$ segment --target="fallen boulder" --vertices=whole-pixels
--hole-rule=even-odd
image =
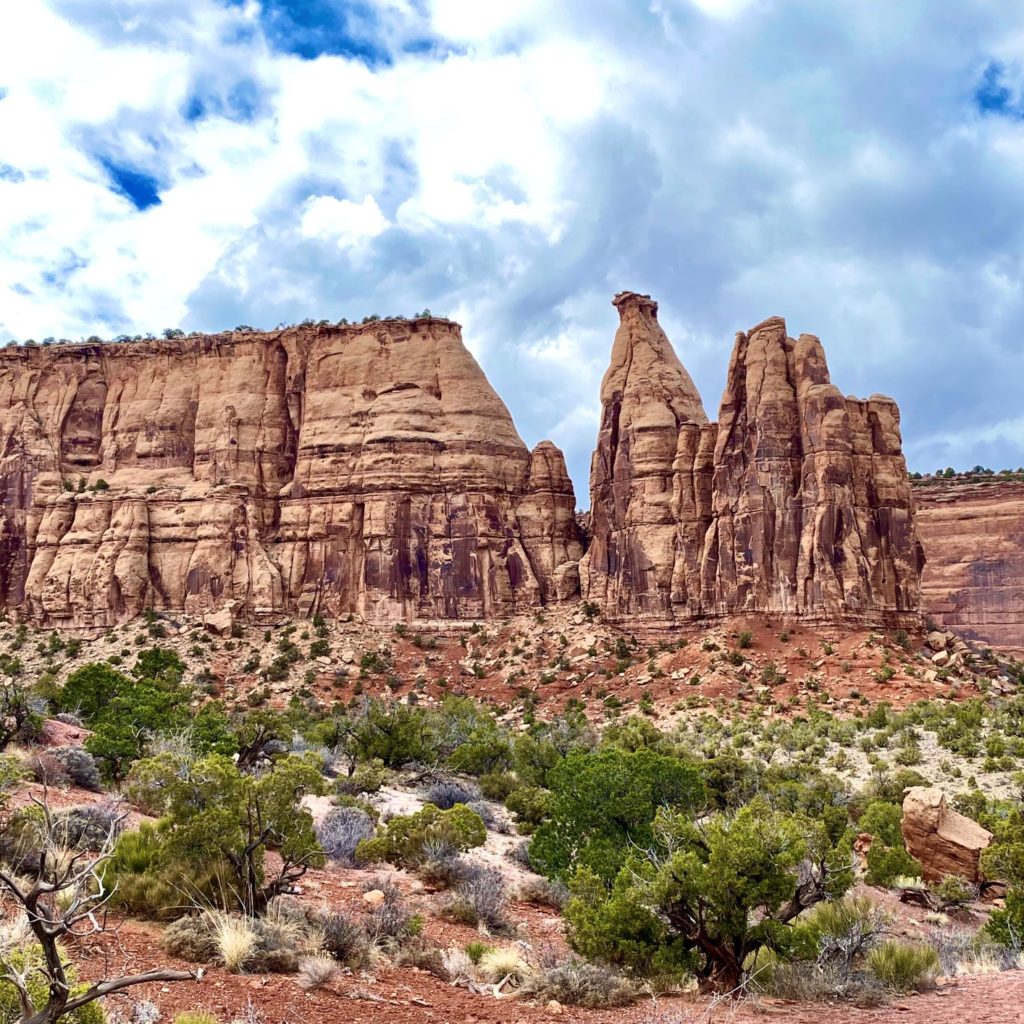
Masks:
[[[981,882],[980,855],[992,840],[992,834],[973,820],[949,808],[942,790],[935,787],[912,787],[905,791],[901,829],[908,852],[921,863],[923,880],[934,882],[951,875],[958,875],[971,882]]]

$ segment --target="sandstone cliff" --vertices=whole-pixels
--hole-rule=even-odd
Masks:
[[[305,326],[267,333],[239,332],[171,341],[8,349],[0,353],[0,601],[47,625],[104,626],[132,617],[148,606],[201,612],[234,601],[246,614],[304,613],[361,614],[376,622],[408,618],[488,618],[574,595],[579,548],[573,491],[560,451],[545,441],[531,455],[519,437],[506,409],[463,344],[458,325],[435,317],[343,327]]]
[[[756,613],[823,619],[845,618],[892,623],[917,621],[922,552],[916,536],[910,487],[901,450],[898,407],[882,395],[865,400],[846,398],[831,383],[821,344],[815,336],[788,337],[783,320],[774,317],[736,338],[717,425],[708,423],[698,393],[657,321],[657,303],[628,291],[615,298],[621,322],[601,391],[602,421],[591,471],[592,543],[579,568],[584,596],[602,603],[611,617],[674,621],[701,616]]]
[[[1009,649],[1024,650],[1024,483],[950,480],[914,487],[918,528],[928,561],[922,579],[922,606],[926,615],[968,637]]]

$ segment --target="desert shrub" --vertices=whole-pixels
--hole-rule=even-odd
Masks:
[[[888,846],[904,846],[900,823],[903,811],[899,804],[880,800],[870,802],[858,821],[860,831],[868,833]]]
[[[820,903],[801,917],[793,927],[790,953],[798,959],[849,968],[855,960],[873,946],[884,932],[888,922],[888,916],[869,898],[847,896],[838,900]]]
[[[935,885],[932,891],[942,910],[955,911],[965,909],[978,898],[978,888],[961,876],[951,875],[943,878]]]
[[[382,761],[377,759],[356,765],[348,775],[340,776],[335,784],[337,794],[357,796],[366,793],[375,793],[380,790],[388,774],[387,770]]]
[[[356,848],[361,841],[374,836],[375,828],[372,818],[363,811],[355,807],[338,807],[330,809],[316,827],[317,838],[329,859],[347,865],[353,864]]]
[[[131,689],[132,681],[126,676],[103,663],[97,662],[84,665],[71,673],[58,697],[58,704],[63,710],[80,715],[87,722],[91,722],[114,698]]]
[[[41,947],[37,945],[5,951],[4,958],[9,968],[25,975],[28,991],[36,1006],[41,1008],[47,1004],[50,994],[43,970],[43,956]],[[17,1024],[24,1019],[17,989],[10,981],[0,976],[0,1024]],[[105,1024],[107,1018],[99,1002],[91,1002],[60,1018],[70,1024]],[[77,974],[73,966],[67,965],[65,969],[69,981],[72,985],[72,995],[79,995],[89,986],[77,983]]]
[[[297,983],[304,991],[314,991],[329,983],[337,975],[338,969],[336,962],[328,956],[320,955],[302,957],[299,961]]]
[[[509,796],[520,784],[516,776],[508,772],[490,772],[480,776],[478,781],[480,786],[482,796],[487,799],[501,802],[505,802]]]
[[[914,877],[920,875],[921,865],[901,846],[888,846],[876,840],[869,849],[866,858],[867,869],[865,875],[865,880],[868,884],[886,887],[892,886],[901,877]]]
[[[232,896],[240,910],[258,914],[268,901],[300,878],[308,865],[323,864],[323,853],[317,841],[312,816],[301,804],[303,794],[322,792],[322,778],[314,757],[287,756],[275,761],[271,770],[254,775],[241,772],[236,764],[222,755],[208,755],[180,771],[171,754],[139,764],[136,771],[148,779],[149,791],[160,795],[154,802],[164,815],[159,832],[149,838],[156,847],[147,870],[151,875],[173,866],[196,877],[212,870],[222,870],[225,876],[219,900]],[[272,877],[265,877],[265,850],[277,850],[281,863]]]
[[[102,866],[101,875],[105,888],[111,891],[111,905],[139,917],[162,921],[174,920],[190,910],[193,904],[214,905],[222,898],[222,881],[219,863],[207,864],[204,870],[191,870],[185,865],[166,858],[162,837],[154,825],[143,821],[138,829],[125,831],[120,836],[111,856]]]
[[[869,973],[888,988],[897,992],[920,991],[932,987],[941,967],[939,957],[935,949],[928,945],[895,941],[888,941],[872,950],[868,955],[866,963]]]
[[[393,883],[384,879],[376,878],[364,883],[365,891],[377,890],[383,893],[384,898],[380,905],[374,908],[367,917],[365,930],[371,944],[388,949],[395,949],[411,937],[419,933],[422,926],[422,921],[410,913],[406,907],[399,888]]]
[[[428,884],[438,888],[450,888],[466,878],[472,869],[461,856],[459,850],[447,840],[430,840],[424,845],[422,861],[418,869],[419,876]]]
[[[349,749],[359,762],[378,760],[387,768],[398,768],[413,761],[429,763],[436,760],[437,742],[427,713],[422,709],[396,702],[388,705],[378,701],[369,701],[363,710],[362,715],[351,723],[351,733],[348,742]]]
[[[563,910],[569,898],[568,886],[559,881],[552,881],[540,876],[523,880],[516,891],[514,898],[518,901],[531,903],[541,906],[546,906],[559,911]]]
[[[459,804],[467,805],[480,799],[481,794],[478,787],[469,785],[453,780],[442,780],[430,787],[425,801],[436,806],[443,810],[448,810]]]
[[[61,762],[47,751],[39,751],[28,758],[28,767],[35,781],[55,789],[66,789],[70,786],[71,781]]]
[[[85,805],[68,809],[55,814],[55,833],[58,840],[64,846],[71,849],[98,851],[110,840],[120,834],[122,827],[122,816],[115,804],[107,803]]]
[[[883,1004],[886,1000],[886,990],[874,977],[861,970],[851,970],[840,964],[809,961],[787,962],[774,952],[763,948],[749,967],[752,990],[778,999],[806,1003],[833,1003],[837,1001],[851,1002],[859,1007],[871,1007]]]
[[[492,931],[504,930],[508,925],[506,913],[508,900],[507,888],[500,872],[494,868],[485,867],[475,869],[464,879],[458,883],[446,907],[447,916],[458,922],[476,926],[482,925]]]
[[[506,800],[506,806],[510,812],[514,814],[519,831],[525,834],[530,834],[548,818],[554,801],[554,796],[549,790],[533,786],[521,786],[512,792]]]
[[[981,868],[989,878],[998,878],[1007,882],[1008,888],[1003,907],[993,910],[985,929],[997,943],[1019,949],[1024,932],[1024,811],[1015,807],[1007,813],[1003,821],[990,823],[996,835],[994,841],[982,854]]]
[[[441,952],[441,963],[444,973],[444,979],[453,984],[467,983],[473,979],[475,962],[466,951],[455,947],[451,947]]]
[[[553,796],[549,813],[536,832],[530,846],[530,859],[548,876],[565,879],[573,865],[584,865],[610,885],[633,847],[647,848],[653,841],[652,823],[659,808],[690,810],[697,806],[703,797],[703,786],[695,767],[645,748],[629,753],[613,748],[594,753],[572,753],[551,771],[549,781]]]
[[[425,845],[432,841],[444,840],[461,852],[482,845],[486,840],[486,829],[479,816],[461,804],[445,811],[428,804],[412,815],[395,817],[379,829],[376,837],[361,841],[356,848],[356,859],[361,862],[387,861],[398,865],[413,866],[423,861]]]
[[[176,1015],[173,1020],[173,1024],[220,1024],[219,1019],[214,1015],[205,1011],[186,1011]]]
[[[21,758],[17,756],[8,754],[0,754],[0,810],[4,809],[13,791],[24,781],[28,774],[28,770]]]
[[[849,836],[833,842],[821,820],[781,812],[759,799],[731,814],[713,814],[697,825],[681,813],[659,809],[647,853],[633,852],[611,885],[584,864],[573,873],[565,914],[571,946],[589,959],[602,960],[641,972],[670,974],[692,969],[707,987],[729,992],[743,981],[745,961],[762,948],[779,949],[789,944],[789,927],[802,911],[828,897],[840,895],[851,883]]]
[[[71,782],[78,787],[94,792],[102,792],[102,783],[99,770],[94,757],[83,747],[72,746],[52,748],[48,751],[50,755],[59,761]]]
[[[322,948],[336,960],[350,967],[357,967],[364,963],[368,954],[368,941],[366,932],[362,925],[343,912],[324,908],[314,913],[312,921],[323,933]]]
[[[44,721],[42,711],[46,704],[28,689],[14,680],[0,682],[0,752],[13,742],[27,743],[39,738]]]
[[[165,928],[161,937],[161,948],[169,954],[193,963],[209,963],[217,954],[217,942],[213,933],[209,917],[205,914],[182,917],[171,923]]]
[[[543,1001],[556,1000],[559,1004],[593,1008],[609,1008],[626,1006],[636,1001],[639,994],[634,984],[612,969],[604,965],[575,962],[570,962],[530,974],[524,980],[520,991],[525,996]]]

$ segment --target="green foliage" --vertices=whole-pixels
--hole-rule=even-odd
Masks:
[[[645,748],[631,753],[614,748],[592,753],[571,753],[550,772],[552,796],[548,819],[539,827],[530,845],[530,861],[550,877],[566,879],[573,866],[587,866],[610,886],[633,846],[648,847],[653,839],[652,824],[660,807],[687,810],[697,807],[703,799],[703,787],[695,767]]]
[[[897,878],[906,876],[919,877],[921,872],[921,864],[909,854],[902,845],[896,846],[888,846],[880,842],[873,842],[866,856],[867,868],[864,879],[868,884],[886,887],[893,885]]]
[[[682,813],[660,809],[654,822],[651,849],[646,857],[634,852],[618,874],[610,891],[602,889],[600,876],[588,869],[577,870],[570,885],[572,896],[565,911],[571,945],[579,952],[640,969],[656,963],[681,969],[693,966],[706,986],[729,991],[741,982],[746,958],[761,948],[784,949],[789,941],[789,924],[806,907],[824,898],[840,895],[852,881],[846,837],[837,847],[821,823],[804,816],[781,813],[760,798],[733,813],[716,813],[698,824]],[[809,868],[810,878],[800,878]]]
[[[33,945],[27,948],[14,949],[4,954],[7,964],[14,970],[27,976],[28,991],[37,1011],[43,1009],[49,1001],[50,993],[43,971],[45,963],[40,945]],[[9,981],[0,976],[0,1024],[16,1024],[23,1019],[21,1005],[16,987]],[[60,1018],[70,1024],[105,1024],[106,1016],[99,1002],[90,1002]],[[66,966],[65,971],[69,982],[72,986],[71,997],[81,995],[89,986],[84,984],[76,984],[77,975],[72,966]]]
[[[532,834],[536,828],[550,817],[555,796],[548,790],[533,786],[522,786],[513,791],[506,799],[506,807],[515,817],[519,832],[523,834]]]
[[[397,768],[412,761],[430,762],[436,750],[436,740],[430,717],[424,710],[403,704],[395,703],[389,706],[377,701],[369,701],[364,714],[352,724],[349,748],[358,759],[368,761],[377,759],[390,768]]]
[[[259,909],[289,881],[301,876],[307,866],[323,864],[323,855],[315,834],[312,816],[300,803],[303,794],[323,792],[323,781],[314,759],[292,756],[276,761],[272,769],[256,777],[240,772],[236,764],[222,755],[209,755],[193,763],[167,754],[138,763],[132,774],[130,792],[137,795],[153,813],[163,814],[158,832],[127,843],[123,856],[131,859],[128,873],[145,875],[139,886],[172,884],[185,870],[199,875],[224,867],[230,877],[224,888],[229,889],[241,909],[251,912]],[[282,865],[277,877],[265,885],[264,852],[269,849],[278,851]],[[114,871],[126,837],[121,838],[112,863]]]
[[[879,800],[870,803],[858,821],[858,826],[862,832],[868,833],[888,846],[903,846],[903,839],[900,824],[903,809],[897,804]]]
[[[38,708],[38,703],[31,691],[26,687],[15,681],[0,682],[0,750],[5,749],[12,741],[27,742],[34,740],[42,730],[43,718]]]
[[[997,827],[994,843],[982,853],[981,868],[987,876],[1004,880],[1008,887],[1003,908],[994,909],[985,928],[995,940],[1005,946],[1018,947],[1024,934],[1024,812],[1017,808]]]
[[[867,969],[874,977],[888,988],[896,992],[920,991],[933,986],[941,966],[938,954],[935,949],[922,943],[911,943],[896,941],[889,941],[872,950],[867,956]]]
[[[425,847],[428,843],[443,842],[461,852],[482,845],[486,839],[486,828],[481,818],[464,804],[459,804],[444,812],[430,803],[415,814],[395,817],[379,829],[375,837],[360,842],[356,849],[356,859],[361,862],[387,861],[398,865],[414,866],[423,861]]]

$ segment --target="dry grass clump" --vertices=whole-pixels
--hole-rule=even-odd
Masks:
[[[298,969],[297,984],[305,991],[314,991],[327,985],[338,973],[338,965],[331,957],[324,955],[305,956],[299,960]]]
[[[240,973],[253,957],[257,947],[257,933],[250,920],[241,917],[218,913],[211,915],[211,928],[216,944],[218,956],[225,969],[232,973]]]
[[[896,992],[923,991],[932,987],[941,969],[939,955],[933,947],[920,943],[893,941],[886,942],[872,950],[868,955],[866,965],[870,974],[889,989]]]
[[[531,967],[515,947],[496,947],[485,952],[481,957],[477,967],[478,974],[488,983],[500,986],[505,984],[520,985],[531,972]]]
[[[520,990],[522,994],[546,1001],[555,1000],[561,1004],[592,1008],[622,1007],[633,1003],[639,995],[635,985],[607,966],[582,962],[573,962],[553,967],[533,973],[524,978]]]

